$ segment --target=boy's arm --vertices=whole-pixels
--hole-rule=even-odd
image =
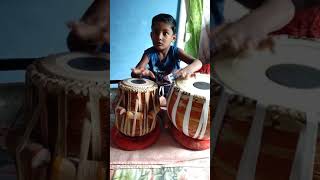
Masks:
[[[254,9],[247,15],[239,19],[238,21],[231,23],[217,31],[213,33],[213,38],[214,42],[218,49],[224,47],[228,47],[237,51],[243,49],[249,48],[253,48],[258,47],[260,42],[266,39],[269,33],[279,29],[286,25],[293,18],[294,14],[295,8],[291,0],[264,0],[260,6]],[[239,0],[239,2],[249,2],[244,0]],[[250,3],[253,0],[249,0]]]
[[[155,76],[150,70],[146,69],[147,63],[148,65],[149,60],[148,56],[145,54],[144,54],[141,59],[139,63],[137,64],[135,68],[133,68],[131,73],[131,77],[135,78],[139,78],[139,77],[143,76],[152,77],[150,78],[155,79]]]
[[[183,61],[189,65],[184,68],[177,71],[176,74],[179,75],[180,75],[185,78],[186,77],[187,77],[196,71],[198,71],[202,66],[202,62],[200,60],[193,57],[187,54],[181,49],[179,47],[178,51],[178,55],[179,59]]]
[[[70,28],[70,32],[67,38],[67,44],[71,52],[72,51],[81,51],[94,52],[98,49],[104,44],[109,44],[110,38],[110,25],[109,21],[110,17],[110,0],[95,0],[86,11],[84,15],[82,16],[80,20],[74,21],[69,21],[66,25]]]
[[[266,34],[277,30],[281,28],[287,24],[293,18],[295,10],[294,4],[293,4],[292,0],[265,0],[260,7],[257,8],[253,10],[252,11],[249,15],[242,20],[243,21],[248,25],[252,25],[255,29],[255,25],[257,25],[259,29],[260,30],[264,33]]]

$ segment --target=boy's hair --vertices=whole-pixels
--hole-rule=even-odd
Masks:
[[[172,30],[175,35],[176,33],[176,22],[175,20],[171,15],[162,13],[160,14],[159,14],[153,17],[152,20],[152,24],[151,28],[153,28],[154,25],[159,22],[163,22],[167,24],[170,24]]]

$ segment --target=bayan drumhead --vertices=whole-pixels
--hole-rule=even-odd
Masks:
[[[210,75],[206,74],[201,74],[197,73],[195,77],[190,78],[186,79],[178,79],[176,82],[176,87],[185,92],[191,95],[205,99],[210,100]]]
[[[82,81],[101,82],[106,82],[109,78],[109,73],[107,73],[108,68],[109,69],[107,61],[109,59],[109,55],[104,54],[102,55],[93,55],[82,53],[64,53],[66,54],[61,54],[53,56],[50,56],[44,59],[41,63],[44,68],[52,74],[64,77],[64,78],[78,80]]]
[[[257,100],[267,105],[274,104],[302,111],[312,111],[317,112],[320,108],[315,104],[319,104],[320,84],[320,42],[308,40],[294,39],[278,37],[275,40],[274,52],[266,51],[256,51],[246,55],[247,56],[230,57],[222,59],[215,59],[215,69],[218,80],[224,85],[237,93]]]
[[[158,88],[157,84],[155,82],[148,79],[140,78],[129,78],[124,80],[119,83],[119,87],[123,89],[130,90],[128,91],[143,92],[150,91],[154,90]]]

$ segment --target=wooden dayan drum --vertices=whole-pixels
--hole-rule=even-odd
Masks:
[[[92,55],[81,53],[65,53],[63,54],[53,55],[43,59],[29,66],[26,75],[26,83],[27,87],[26,104],[27,119],[30,119],[37,110],[41,107],[40,123],[38,123],[38,127],[35,131],[36,137],[40,137],[40,142],[46,146],[57,155],[68,157],[79,157],[81,142],[82,127],[84,119],[90,120],[92,127],[92,139],[89,158],[95,160],[103,160],[105,157],[105,151],[109,148],[106,142],[108,137],[109,103],[109,95],[108,91],[109,85],[108,79],[107,62],[109,55],[104,54],[100,55]]]
[[[202,140],[210,140],[210,126],[211,122],[210,107],[210,75],[204,74],[196,74],[195,79],[194,77],[187,79],[179,79],[175,81],[171,88],[168,99],[167,104],[168,114],[174,126],[185,135],[192,138]]]
[[[133,78],[129,78],[124,80],[119,83],[119,90],[117,98],[115,100],[116,105],[115,110],[115,114],[116,118],[115,121],[115,125],[118,130],[125,135],[132,137],[143,136],[151,132],[156,126],[156,116],[160,109],[157,94],[158,85],[154,82],[150,80],[146,79]]]

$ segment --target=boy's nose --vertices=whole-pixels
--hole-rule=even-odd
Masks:
[[[160,33],[158,36],[159,40],[162,40],[163,39],[163,35]]]

